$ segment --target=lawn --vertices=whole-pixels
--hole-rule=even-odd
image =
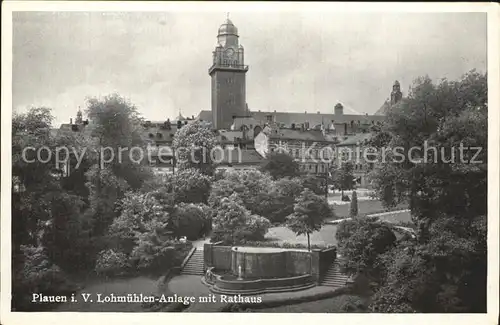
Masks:
[[[383,206],[381,202],[377,200],[358,200],[358,214],[361,215],[372,214],[379,213],[387,211]],[[341,219],[349,217],[350,207],[350,202],[346,203],[348,204],[334,205],[334,210],[336,215],[338,219]],[[401,204],[396,207],[391,210],[402,210],[408,208],[407,204]]]
[[[271,227],[266,235],[266,239],[273,242],[286,242],[307,245],[307,236],[305,235],[297,236],[289,229],[283,226]],[[319,231],[312,233],[310,237],[311,245],[319,245],[323,246],[330,245],[338,245],[335,236],[338,225],[326,224]],[[397,221],[411,222],[411,216],[409,212],[396,212],[398,213],[389,214],[379,217],[382,220],[392,223],[399,222]]]
[[[401,212],[393,213],[382,216],[379,217],[380,220],[386,221],[390,223],[405,222],[412,222],[411,216],[411,212],[405,211],[407,212]]]
[[[271,227],[265,237],[270,241],[277,242],[284,242],[302,244],[307,245],[307,235],[296,236],[292,231],[285,227],[282,226],[278,227]],[[335,237],[337,226],[335,225],[325,225],[317,232],[312,233],[310,237],[311,241],[311,245],[336,245],[336,241]]]
[[[351,298],[359,298],[358,296],[348,295],[342,295],[336,297],[320,300],[295,304],[269,308],[249,310],[250,312],[267,313],[346,313],[342,310],[342,306]]]

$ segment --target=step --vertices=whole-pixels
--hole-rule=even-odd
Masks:
[[[340,283],[344,283],[348,282],[346,280],[330,279],[325,279],[320,282],[333,282]]]

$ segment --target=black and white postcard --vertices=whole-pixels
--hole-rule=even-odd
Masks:
[[[5,2],[2,7],[2,83],[1,324],[118,322],[123,323],[207,323],[249,323],[271,321],[302,323],[433,323],[496,324],[498,320],[499,202],[499,7],[495,4],[215,2]]]

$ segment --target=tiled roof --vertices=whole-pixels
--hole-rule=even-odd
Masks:
[[[224,149],[224,151],[218,150],[214,150],[214,156],[216,160],[221,162],[221,164],[244,165],[256,165],[261,163],[265,160],[259,154],[256,150],[250,149],[238,149],[236,148],[232,150],[228,149]]]
[[[300,123],[309,122],[310,127],[324,123],[325,125],[330,124],[332,120],[336,123],[349,123],[354,120],[357,124],[358,119],[363,124],[371,124],[372,121],[383,121],[385,117],[380,115],[341,115],[317,113],[305,113],[283,112],[251,112],[252,116],[261,124],[264,124],[268,121],[267,116],[272,115],[276,123],[282,123],[289,127],[293,123],[298,124]],[[201,111],[198,118],[205,121],[212,121],[212,111]]]
[[[175,134],[177,131],[177,126],[175,125],[171,125],[171,129],[169,130],[166,129],[162,127],[157,126],[145,127],[144,128],[141,133],[141,138],[146,141],[164,141],[169,142],[173,141]]]
[[[212,121],[212,111],[204,110],[200,112],[198,116],[198,119],[205,121],[213,122]]]
[[[282,129],[277,130],[278,134],[272,133],[268,136],[272,139],[289,139],[307,141],[328,141],[323,134],[321,130],[305,130],[303,131],[299,129]]]
[[[337,146],[354,146],[358,144],[360,144],[360,145],[365,141],[369,140],[371,138],[372,134],[370,133],[359,133],[361,134],[357,134],[350,136],[345,140],[340,142]]]
[[[92,128],[90,124],[84,125],[86,124],[61,124],[60,128],[56,131],[58,136],[67,135],[71,135],[77,133],[82,133],[86,135],[90,135],[92,130]]]

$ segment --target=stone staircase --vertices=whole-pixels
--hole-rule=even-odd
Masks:
[[[321,286],[340,287],[345,286],[349,278],[349,276],[342,273],[341,274],[340,268],[339,261],[338,259],[334,260],[328,270],[323,277],[320,283]]]
[[[182,275],[198,275],[202,276],[204,273],[204,262],[203,249],[197,248],[191,256],[188,261],[185,265],[181,272]]]

